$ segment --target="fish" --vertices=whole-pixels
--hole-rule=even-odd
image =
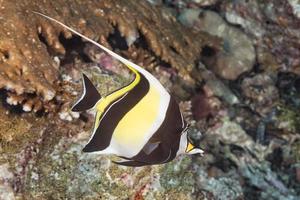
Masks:
[[[74,34],[95,45],[117,60],[124,64],[134,75],[133,80],[128,84],[105,96],[101,96],[92,82],[83,72],[82,77],[83,91],[81,96],[75,103],[71,109],[74,112],[82,112],[88,110],[96,110],[94,125],[91,136],[82,151],[84,152],[98,154],[113,154],[124,160],[112,162],[121,165],[135,167],[168,163],[173,160],[179,155],[184,154],[203,154],[203,150],[193,145],[188,135],[188,125],[184,119],[178,104],[175,99],[152,74],[140,66],[126,59],[100,44],[59,21],[39,12],[33,11],[34,13],[60,25],[70,31]]]

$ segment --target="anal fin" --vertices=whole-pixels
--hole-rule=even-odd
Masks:
[[[114,163],[120,165],[131,167],[139,167],[143,166],[150,165],[150,164],[142,162],[131,160],[127,161],[121,161],[123,162],[111,161]]]

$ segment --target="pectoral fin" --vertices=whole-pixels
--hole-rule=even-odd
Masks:
[[[83,78],[82,77],[83,83],[83,93],[82,95],[72,108],[72,111],[76,112],[83,111],[90,109],[98,102],[101,97],[97,90],[93,84],[85,74],[82,74]]]
[[[154,143],[149,142],[143,147],[143,151],[148,155],[150,154],[159,146],[160,142],[159,141]]]

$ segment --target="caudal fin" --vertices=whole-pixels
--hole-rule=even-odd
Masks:
[[[83,91],[82,95],[73,106],[71,110],[75,112],[84,111],[92,108],[98,102],[101,97],[97,90],[93,84],[85,74],[82,74],[83,78],[82,77],[83,87]]]

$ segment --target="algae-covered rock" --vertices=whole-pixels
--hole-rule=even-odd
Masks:
[[[68,120],[60,120],[53,116],[38,118],[34,121],[34,114],[24,114],[24,119],[19,118],[17,114],[5,113],[5,109],[0,109],[4,126],[0,130],[1,141],[0,166],[4,173],[0,177],[0,196],[9,199],[19,198],[32,199],[167,199],[194,199],[196,190],[199,196],[203,191],[197,187],[194,177],[196,172],[191,170],[192,162],[191,157],[183,156],[166,165],[151,166],[136,168],[118,166],[110,161],[119,159],[112,156],[82,153],[82,149],[89,139],[92,127],[93,115],[83,112],[78,119]],[[100,93],[104,95],[125,84],[130,80],[108,71],[94,66],[87,66],[83,68],[86,75],[90,77],[97,87]]]
[[[223,39],[223,50],[214,59],[216,59],[212,69],[215,73],[223,78],[231,80],[237,79],[239,75],[243,73],[251,70],[254,64],[255,60],[255,50],[252,42],[248,36],[238,29],[229,25],[216,13],[208,11],[203,11],[205,12],[201,13],[196,23],[197,23],[196,27],[201,30],[217,36]]]
[[[205,189],[206,190],[211,192],[216,198],[221,200],[232,199],[237,199],[244,198],[244,196],[241,185],[240,184],[239,179],[236,175],[234,171],[230,172],[229,172],[225,175],[221,177],[209,177],[206,171],[205,170],[198,167],[197,174],[198,175],[197,179],[199,186],[200,187]]]
[[[13,174],[9,168],[10,168],[8,164],[4,164],[0,165],[0,198],[4,200],[10,200],[15,198],[15,196],[12,185],[10,183],[13,179]]]
[[[246,72],[251,70],[254,64],[255,60],[255,50],[253,44],[251,40],[248,36],[238,29],[229,25],[223,20],[221,16],[214,12],[197,9],[189,9],[184,11],[179,17],[179,20],[184,24],[195,29],[200,30],[219,37],[223,39],[223,47],[218,53],[214,50],[208,47],[202,52],[203,58],[207,65],[212,68],[215,73],[223,78],[231,80],[237,79],[239,75]]]

